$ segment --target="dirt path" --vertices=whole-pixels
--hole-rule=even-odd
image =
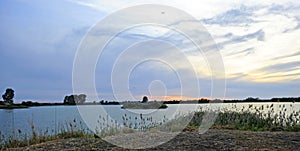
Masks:
[[[295,151],[300,149],[300,132],[255,132],[249,131],[227,130],[218,130],[214,129],[202,134],[197,133],[199,132],[183,132],[181,133],[171,140],[161,145],[151,148],[145,150],[284,150],[282,151],[291,150]],[[71,138],[69,139],[61,139],[47,142],[26,147],[11,149],[7,150],[129,150],[118,147],[98,138]],[[124,136],[116,138],[115,136],[104,138],[112,142],[113,140],[118,141],[123,141],[126,145],[126,140],[133,140],[132,136],[129,134],[124,134]],[[146,137],[145,139],[142,135],[137,138],[142,138],[134,141],[138,144],[140,140],[141,141],[145,141]],[[155,134],[150,134],[152,139],[156,137]],[[117,140],[121,138],[123,140]],[[160,136],[161,138],[165,136]],[[154,139],[159,141],[159,139]]]

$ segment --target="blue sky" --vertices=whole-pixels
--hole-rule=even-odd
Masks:
[[[223,58],[227,86],[225,98],[244,98],[250,96],[264,98],[287,96],[300,96],[300,3],[296,1],[250,1],[230,2],[205,0],[201,1],[164,1],[129,1],[113,0],[109,1],[83,0],[54,0],[50,1],[44,0],[1,0],[0,5],[0,63],[2,71],[0,77],[0,90],[4,93],[5,89],[11,87],[16,91],[15,101],[19,102],[25,100],[50,101],[61,102],[66,94],[72,94],[72,74],[73,62],[76,52],[81,40],[92,26],[109,14],[123,8],[140,4],[159,4],[173,6],[189,13],[200,21],[213,37]],[[110,76],[113,61],[122,50],[132,43],[141,40],[156,38],[178,44],[183,51],[189,51],[189,46],[180,35],[161,29],[155,30],[145,28],[140,30],[130,31],[121,35],[117,41],[111,44],[109,49],[117,51],[107,51],[104,58],[100,59],[96,72],[96,82],[99,98],[107,100],[113,99]],[[159,90],[153,98],[163,94],[162,89],[167,87],[169,98],[175,98],[180,84],[177,78],[168,67],[162,64],[148,62],[139,66],[134,70],[129,78],[129,89],[137,99],[145,94],[149,94],[149,87]],[[196,71],[200,76],[198,78],[201,88],[202,97],[210,97],[210,83],[207,69],[203,67]],[[191,53],[188,58],[192,60],[196,56]],[[156,80],[164,81],[164,85],[158,82],[150,83]],[[195,63],[203,63],[200,58]],[[186,98],[194,98],[192,96],[186,96]],[[144,55],[150,54],[145,51]],[[189,71],[183,67],[182,70]]]

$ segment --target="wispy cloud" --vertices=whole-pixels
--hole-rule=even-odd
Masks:
[[[227,77],[239,77],[240,80],[244,80],[260,82],[280,81],[282,82],[300,78],[297,73],[299,68],[289,68],[289,65],[298,65],[288,62],[294,62],[300,57],[297,57],[299,46],[299,33],[299,21],[298,17],[299,11],[299,3],[284,3],[280,2],[277,4],[266,5],[260,4],[254,5],[241,5],[240,7],[229,10],[210,18],[202,20],[203,22],[215,39],[221,51],[224,58],[224,62],[226,67]],[[285,78],[287,74],[290,78]],[[281,72],[278,71],[279,67]],[[288,70],[291,73],[287,73]]]
[[[224,4],[228,9],[218,11],[209,18],[199,18],[199,20],[203,22],[215,39],[219,48],[223,54],[227,75],[229,77],[233,77],[243,75],[245,80],[252,80],[257,81],[252,78],[261,68],[263,66],[267,66],[278,63],[276,60],[272,61],[273,59],[281,56],[285,56],[298,49],[297,43],[300,43],[295,39],[299,38],[297,35],[299,23],[297,16],[299,4],[292,2],[293,3],[279,2],[275,4],[268,1],[264,3],[242,4]],[[159,36],[151,36],[152,32],[151,31],[147,33],[149,34],[133,33],[126,35],[122,38],[145,39],[157,38],[162,40],[166,40],[170,42],[176,42],[176,45],[184,45],[187,47],[181,47],[183,52],[190,52],[189,55],[192,59],[193,57],[195,49],[191,49],[192,44],[187,42],[178,33],[171,32],[171,31]],[[127,5],[131,6],[139,3],[132,2]],[[268,81],[268,76],[264,76],[264,80]],[[96,5],[100,5],[100,3],[89,2]],[[102,4],[106,6],[111,4]],[[269,70],[268,74],[273,71]],[[296,74],[294,78],[298,78]]]
[[[245,5],[241,5],[240,8],[232,9],[225,12],[221,14],[219,14],[211,18],[201,20],[206,24],[215,24],[225,26],[245,26],[255,22],[257,22],[253,19],[252,19],[255,10],[259,8],[255,7],[246,7]]]

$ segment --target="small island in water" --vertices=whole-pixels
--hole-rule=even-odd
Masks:
[[[121,109],[166,109],[168,106],[162,102],[155,102],[157,101],[148,102],[148,100],[147,96],[144,96],[142,102],[125,102],[121,103],[122,105]]]

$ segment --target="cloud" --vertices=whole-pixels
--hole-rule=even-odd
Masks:
[[[290,68],[286,63],[296,61],[298,58],[299,42],[298,38],[299,30],[298,31],[299,21],[298,17],[299,11],[299,3],[279,2],[275,4],[245,4],[209,18],[202,20],[208,30],[213,36],[217,43],[223,56],[226,69],[226,76],[230,78],[238,78],[235,80],[242,81],[264,82],[285,81],[290,81],[293,79],[299,79],[298,70],[297,68]],[[281,72],[279,74],[279,70],[275,70],[275,68],[281,68]],[[284,72],[288,70],[288,74]]]
[[[273,4],[268,8],[268,10],[270,13],[285,14],[289,16],[294,17],[296,13],[299,13],[300,5],[299,3],[298,3],[292,2],[294,3],[278,4],[275,3]]]
[[[296,51],[296,52],[285,55],[279,56],[272,59],[277,60],[279,59],[279,60],[287,58],[295,57],[300,56],[300,50]]]
[[[280,64],[277,64],[270,66],[262,68],[261,70],[264,71],[281,72],[283,71],[294,70],[296,67],[296,69],[300,67],[300,61],[295,61],[293,62],[284,63]]]
[[[256,20],[252,19],[253,15],[253,11],[258,8],[256,8],[246,7],[245,5],[241,5],[240,8],[236,9],[232,9],[211,18],[201,20],[206,24],[216,24],[224,26],[244,26],[256,22],[254,21]]]
[[[291,61],[284,63],[280,63],[280,62],[269,65],[265,65],[265,66],[259,69],[256,69],[254,74],[252,78],[257,77],[252,81],[263,82],[287,82],[299,79],[300,77],[300,62],[295,60],[296,61]]]
[[[240,55],[243,54],[241,55],[245,54],[248,55],[254,53],[255,53],[255,48],[254,47],[250,47],[239,51],[237,51],[227,54],[228,56],[235,55]]]
[[[267,82],[282,81],[289,81],[283,73],[278,73],[274,70],[267,70],[267,68],[263,69],[264,71],[260,70],[263,65],[263,67],[270,66],[271,69],[273,64],[280,64],[280,61],[274,61],[271,59],[278,57],[283,56],[297,49],[297,45],[295,45],[297,34],[295,33],[285,33],[284,30],[291,28],[295,22],[295,18],[290,18],[283,14],[277,14],[268,12],[270,6],[266,5],[241,5],[240,7],[231,9],[222,13],[207,19],[203,19],[205,25],[215,38],[221,51],[223,56],[227,74],[227,77],[235,79],[237,81]],[[122,38],[133,39],[149,39],[156,38],[173,42],[177,46],[183,45],[181,50],[194,60],[200,59],[194,56],[200,55],[194,53],[195,49],[190,47],[193,45],[185,40],[180,34],[169,31],[163,35],[155,36],[151,36],[151,31],[147,34],[134,33],[134,32],[128,35],[122,35]],[[298,79],[298,74],[296,73],[288,73],[289,78],[294,79]],[[289,43],[285,43],[289,39],[295,39]],[[197,64],[204,64],[200,60]],[[202,69],[202,73],[208,72]],[[279,41],[285,39],[285,40],[280,43]],[[287,66],[281,66],[287,69]],[[201,74],[204,75],[209,76],[209,74]],[[196,37],[200,35],[192,35]],[[292,69],[295,72],[297,71]]]
[[[242,81],[238,81],[235,79],[228,78],[227,81],[226,97],[229,98],[239,98],[241,99],[249,97],[269,98],[280,97],[298,97],[299,95],[299,83],[300,83],[299,79],[290,81],[280,82],[256,82]]]
[[[163,4],[179,8],[195,16],[208,30],[214,38],[223,56],[226,73],[229,97],[245,97],[252,95],[267,97],[274,95],[296,95],[299,91],[296,87],[299,82],[300,76],[299,61],[300,57],[299,24],[299,2],[291,1],[249,1],[245,2],[217,1],[206,0],[202,1],[160,1],[156,0],[144,2],[138,1],[124,1],[114,0],[110,1],[82,0],[57,1],[50,2],[38,1],[19,2],[13,1],[1,2],[0,17],[1,21],[0,30],[1,34],[0,39],[0,61],[3,72],[0,78],[1,84],[5,87],[13,86],[16,90],[18,99],[42,99],[61,100],[66,93],[72,93],[71,82],[73,60],[80,41],[91,26],[110,13],[125,7],[148,3]],[[112,99],[111,76],[112,67],[124,49],[129,47],[134,43],[155,39],[167,42],[180,49],[182,54],[171,51],[171,47],[162,48],[158,45],[148,45],[149,52],[142,49],[125,57],[125,61],[121,63],[119,72],[123,72],[128,64],[137,57],[152,56],[157,57],[150,52],[163,56],[167,56],[172,60],[177,71],[183,73],[186,81],[192,78],[192,70],[197,73],[197,79],[201,86],[201,95],[210,97],[211,80],[210,80],[211,72],[204,57],[186,37],[168,29],[146,27],[136,28],[118,35],[110,45],[107,51],[100,56],[96,73],[97,88],[100,94],[107,99]],[[132,72],[130,90],[137,96],[144,94],[150,81],[161,79],[170,91],[170,95],[175,95],[179,90],[179,85],[175,75],[163,65],[151,62],[142,65]],[[193,67],[183,63],[182,59],[190,61]],[[114,25],[110,25],[106,33],[114,29]],[[194,31],[194,37],[204,36]],[[192,89],[187,94],[195,94]],[[261,88],[267,91],[256,91]],[[157,51],[149,51],[156,48]]]
[[[256,39],[258,41],[264,41],[265,39],[265,32],[261,29],[260,29],[256,31],[255,32],[240,36],[235,36],[234,34],[230,33],[227,34],[223,36],[225,38],[229,40],[225,41],[224,41],[220,43],[218,43],[219,48],[223,48],[225,46],[230,44],[234,44],[244,42],[252,39]],[[250,49],[248,48],[243,51],[248,50],[253,50],[253,46],[252,49]]]

